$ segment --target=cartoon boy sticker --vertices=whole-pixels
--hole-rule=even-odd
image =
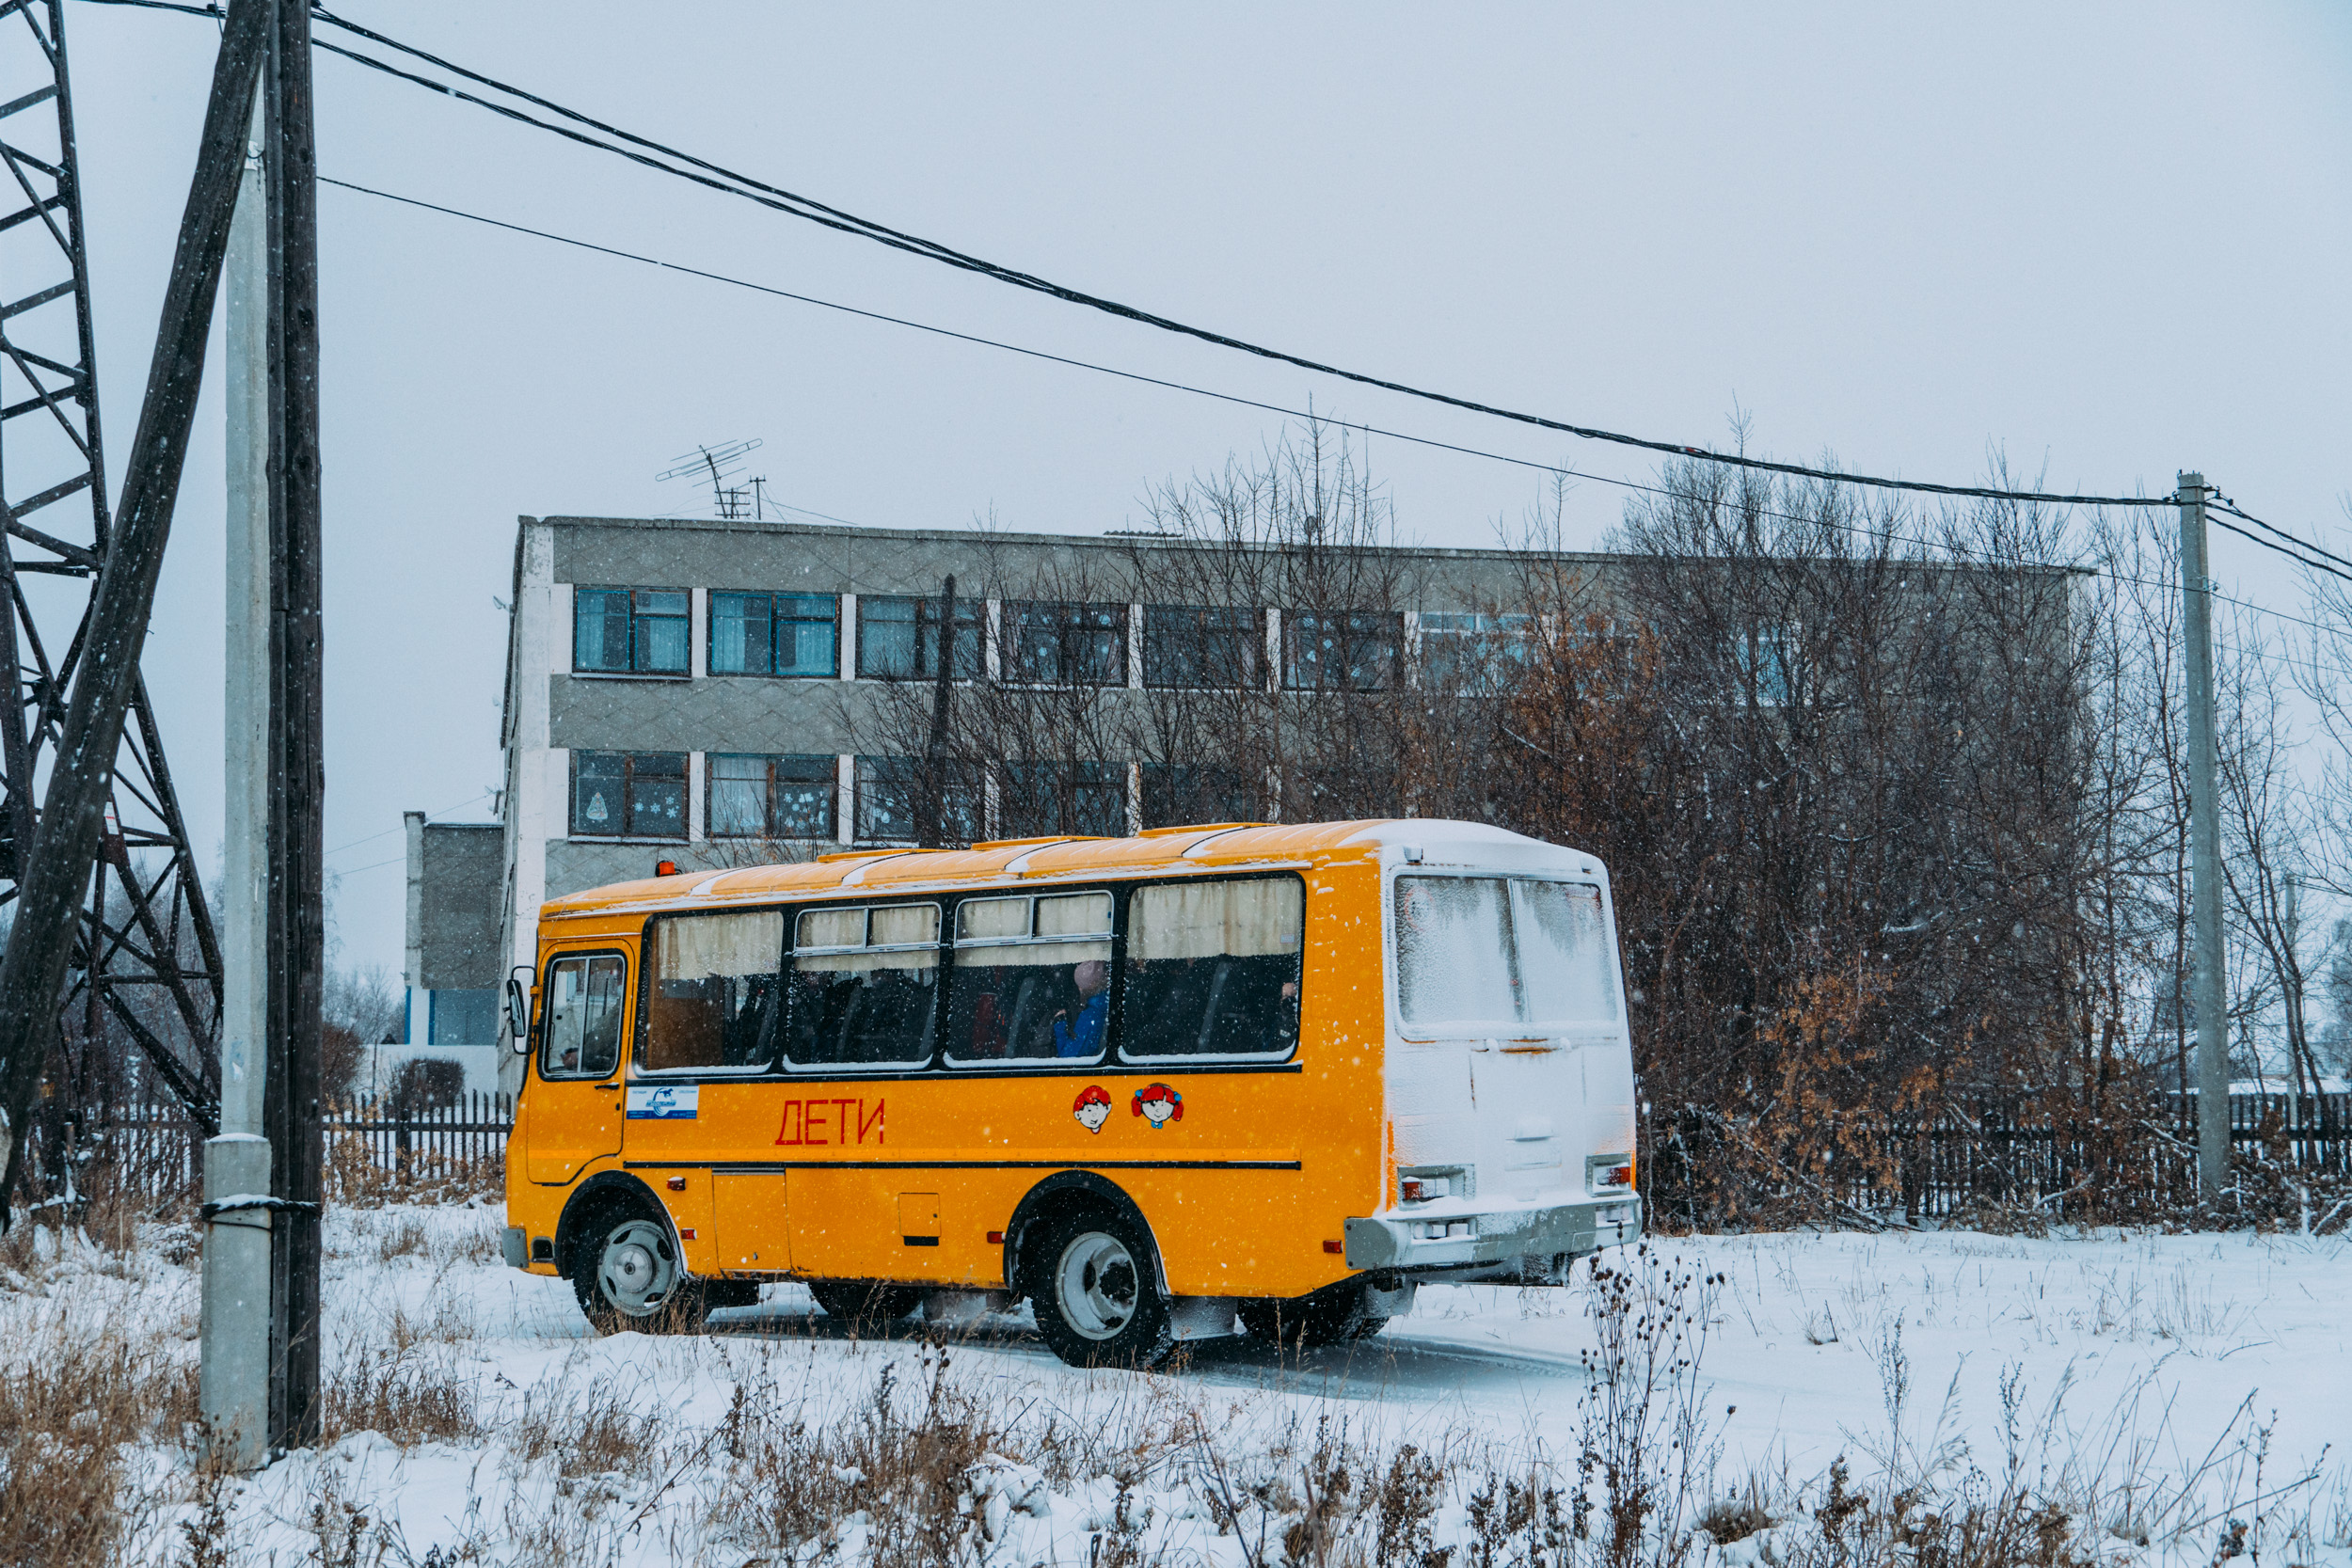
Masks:
[[[1089,1085],[1077,1097],[1073,1109],[1075,1117],[1089,1133],[1099,1133],[1111,1112],[1113,1101],[1107,1092],[1100,1086]]]
[[[1162,1128],[1170,1121],[1183,1119],[1184,1112],[1181,1095],[1164,1083],[1154,1083],[1135,1093],[1131,1106],[1132,1114],[1148,1119],[1154,1129]]]

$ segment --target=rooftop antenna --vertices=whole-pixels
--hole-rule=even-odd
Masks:
[[[675,460],[673,467],[656,476],[658,483],[682,479],[710,486],[718,518],[733,520],[750,516],[756,497],[742,486],[729,484],[728,481],[742,471],[747,455],[763,445],[762,439],[754,438],[711,446],[701,446]]]

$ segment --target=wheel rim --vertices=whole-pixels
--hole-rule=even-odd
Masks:
[[[663,1228],[649,1220],[634,1218],[609,1233],[598,1260],[597,1276],[600,1291],[614,1309],[629,1317],[647,1317],[669,1298],[677,1276],[675,1258]]]
[[[1133,1320],[1138,1306],[1141,1287],[1140,1272],[1127,1246],[1117,1238],[1103,1232],[1088,1232],[1074,1239],[1064,1250],[1057,1269],[1056,1291],[1062,1318],[1074,1331],[1090,1340],[1112,1338]]]

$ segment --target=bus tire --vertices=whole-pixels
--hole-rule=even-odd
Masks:
[[[597,1332],[693,1333],[702,1330],[710,1306],[706,1282],[688,1275],[672,1229],[655,1205],[605,1197],[584,1215],[571,1251],[569,1275],[582,1313]]]
[[[908,1316],[920,1306],[925,1292],[916,1289],[863,1280],[809,1280],[809,1291],[827,1316],[840,1321],[856,1335],[877,1334]]]
[[[1361,1280],[1347,1280],[1297,1299],[1262,1298],[1240,1301],[1236,1312],[1250,1338],[1294,1350],[1327,1348],[1375,1337],[1389,1324],[1389,1317],[1371,1311],[1367,1299],[1369,1293]]]
[[[1024,1240],[1025,1288],[1041,1338],[1060,1360],[1076,1367],[1122,1367],[1150,1370],[1165,1362],[1175,1346],[1169,1304],[1160,1286],[1158,1261],[1148,1229],[1135,1214],[1097,1203],[1065,1207],[1044,1218]]]

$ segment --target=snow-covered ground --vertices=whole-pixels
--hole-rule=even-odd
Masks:
[[[144,1494],[132,1559],[237,1562],[646,1562],[930,1561],[952,1535],[986,1563],[1380,1561],[1466,1564],[1513,1525],[1536,1546],[1499,1548],[1492,1561],[1539,1560],[1545,1509],[1513,1508],[1515,1477],[1574,1493],[1580,1451],[1608,1447],[1590,1358],[1600,1347],[1583,1268],[1570,1290],[1432,1288],[1383,1338],[1342,1351],[1285,1354],[1244,1339],[1203,1342],[1168,1375],[1075,1372],[1054,1360],[1018,1313],[950,1338],[849,1338],[793,1286],[691,1338],[593,1337],[563,1283],[509,1272],[496,1260],[499,1210],[394,1208],[332,1214],[327,1350],[333,1443],[206,1494],[179,1447],[150,1444],[124,1473]],[[1632,1275],[1657,1323],[1704,1331],[1694,1380],[1669,1377],[1635,1445],[1665,1472],[1673,1389],[1689,1390],[1698,1468],[1691,1508],[1753,1497],[1776,1527],[1698,1553],[1734,1563],[1817,1560],[1833,1463],[1880,1508],[1907,1484],[1945,1517],[2011,1489],[2071,1516],[2041,1559],[2211,1563],[2233,1518],[2248,1523],[2248,1545],[2280,1563],[2352,1568],[2352,1473],[2330,1445],[2352,1433],[2352,1244],[2340,1237],[2117,1234],[2027,1238],[1947,1232],[1665,1238]],[[193,1360],[197,1272],[165,1233],[128,1257],[50,1241],[22,1272],[0,1271],[0,1364],[120,1336],[168,1363]],[[1621,1355],[1621,1390],[1649,1365],[1638,1337]]]

